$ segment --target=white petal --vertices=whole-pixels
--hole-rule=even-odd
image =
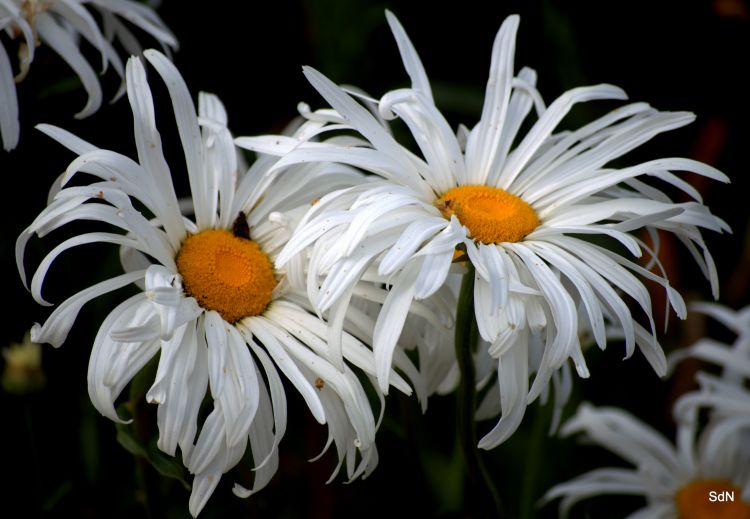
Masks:
[[[209,227],[213,216],[208,211],[210,200],[216,194],[209,189],[203,167],[204,161],[204,153],[196,110],[187,87],[178,70],[164,55],[152,49],[144,51],[144,55],[154,67],[165,82],[169,92],[186,162],[195,211],[196,221],[199,229],[205,229]]]
[[[389,248],[384,256],[378,263],[378,274],[388,276],[406,264],[406,263],[425,241],[429,240],[437,233],[447,226],[444,219],[439,217],[428,217],[430,218],[419,219],[409,224],[400,234],[397,241]]]
[[[227,343],[228,355],[227,372],[223,375],[227,378],[221,398],[225,415],[226,429],[226,443],[230,448],[236,445],[247,436],[259,406],[259,381],[251,354],[246,343],[234,326],[227,325],[228,337]]]
[[[276,426],[276,434],[273,433],[275,412],[271,406],[271,402],[264,384],[259,384],[259,408],[249,434],[249,439],[255,464],[253,484],[252,489],[246,489],[237,483],[233,486],[233,494],[245,498],[257,492],[266,486],[278,468],[279,459],[277,446],[280,439],[278,426]],[[272,372],[277,373],[270,360],[266,358]],[[256,369],[256,374],[260,379],[260,372]]]
[[[529,394],[529,400],[535,399],[548,381],[539,375],[545,372],[545,368],[557,369],[561,366],[565,359],[572,355],[578,343],[576,331],[577,315],[575,306],[570,296],[561,283],[544,261],[522,244],[505,244],[511,249],[522,259],[528,270],[535,280],[543,293],[548,305],[556,329],[552,343],[546,346],[540,370],[535,379]],[[588,375],[585,365],[576,364],[576,368],[581,376]]]
[[[501,400],[502,416],[494,428],[478,442],[478,448],[492,449],[510,437],[517,429],[525,413],[526,407],[526,397],[528,390],[528,349],[521,347],[516,347],[498,359],[497,377]]]
[[[49,343],[56,347],[60,346],[65,340],[82,306],[91,300],[99,296],[125,286],[145,276],[144,270],[124,274],[105,280],[79,292],[61,303],[47,319],[42,327],[35,323],[31,331],[31,338],[33,342],[44,343]]]
[[[94,151],[98,148],[64,129],[48,124],[39,124],[34,127],[61,144],[75,153],[80,155],[92,151]]]
[[[189,502],[189,509],[192,516],[197,517],[214,491],[220,480],[222,475],[222,470],[217,468],[209,472],[209,471],[197,475],[193,482]]]
[[[171,177],[170,170],[162,151],[162,144],[159,133],[156,127],[153,100],[146,76],[145,70],[139,58],[134,57],[127,61],[126,77],[128,96],[134,120],[134,136],[140,164],[143,169],[148,172],[149,180],[155,184],[153,195],[158,197],[160,203],[158,207],[153,208],[155,214],[159,216],[160,222],[164,225],[173,247],[177,248],[186,235]]]
[[[431,88],[426,73],[417,53],[412,43],[395,15],[386,9],[386,18],[398,46],[402,61],[412,83],[412,88],[425,95],[429,102],[433,102]]]
[[[427,101],[421,94],[409,89],[401,89],[385,93],[379,104],[380,113],[393,119],[395,113],[408,127],[427,163],[426,167],[419,161],[414,161],[420,176],[438,193],[444,193],[456,185],[466,182],[466,175],[463,156],[460,145],[448,122],[432,102]]]
[[[68,33],[48,14],[42,12],[36,16],[36,27],[41,40],[48,45],[63,58],[79,77],[88,95],[88,100],[83,110],[76,114],[76,118],[84,118],[96,112],[101,105],[102,95],[101,87],[94,71],[80,52],[76,44]]]
[[[158,448],[173,456],[178,444],[183,452],[189,456],[197,430],[198,411],[205,395],[208,380],[207,357],[205,351],[199,350],[195,323],[187,323],[177,330],[170,341],[162,341],[162,353],[154,384],[147,393],[147,401],[159,404],[157,412],[157,422],[159,431]]]
[[[88,394],[95,408],[105,416],[115,421],[125,423],[117,414],[114,407],[114,402],[124,388],[138,371],[159,351],[159,341],[153,341],[134,344],[125,344],[112,340],[109,335],[109,331],[114,327],[130,324],[136,312],[146,302],[144,294],[137,294],[119,305],[107,316],[101,324],[93,345],[88,366]],[[119,364],[122,368],[116,377],[112,377],[112,366]]]
[[[269,412],[265,387],[260,385],[262,393],[256,418],[252,425],[251,435],[265,434],[260,431],[270,431],[272,424],[274,433],[271,444],[264,442],[260,444],[251,443],[257,474],[256,483],[272,476],[278,465],[278,446],[285,433],[287,421],[287,407],[283,384],[273,363],[267,354],[252,339],[247,337],[249,332],[240,325],[239,330],[244,336],[251,349],[261,362],[269,385],[272,408]],[[273,424],[269,418],[272,412]]]
[[[606,345],[606,339],[604,321],[600,302],[588,280],[588,279],[597,275],[591,271],[588,276],[583,276],[582,271],[588,271],[589,267],[582,262],[577,261],[564,252],[544,243],[526,241],[527,245],[549,263],[553,265],[562,272],[577,290],[586,310],[589,323],[597,343],[602,348]]]
[[[469,184],[482,183],[486,181],[495,158],[501,138],[511,93],[511,81],[513,77],[513,70],[516,34],[520,20],[516,14],[506,18],[496,36],[493,46],[490,73],[486,90],[484,104],[480,121],[473,131],[467,145],[467,169],[470,173]]]
[[[176,49],[178,46],[177,40],[150,5],[140,3],[126,0],[94,0],[92,3],[96,4],[100,9],[112,12],[126,19],[133,24],[156,39],[164,46],[172,47]]]
[[[309,313],[295,304],[285,301],[275,301],[266,311],[264,315],[292,334],[319,355],[326,356],[328,352],[328,346],[325,341],[330,325],[316,316]],[[367,373],[374,376],[375,372],[372,351],[361,342],[345,331],[341,336],[343,356],[350,362]],[[390,375],[390,384],[408,395],[411,391],[408,385],[396,371],[392,371]],[[400,358],[398,367],[406,372],[410,371],[410,366],[407,358]]]
[[[412,163],[405,151],[365,108],[355,102],[338,87],[327,78],[317,71],[309,67],[303,67],[304,74],[321,95],[358,131],[362,133],[382,154],[383,160],[389,161],[388,167],[392,174],[398,178],[403,185],[411,186],[418,192],[429,196],[431,189],[415,175]]]
[[[402,330],[408,311],[413,299],[417,280],[423,262],[419,260],[414,260],[405,267],[392,287],[378,316],[373,334],[373,349],[375,356],[376,369],[378,382],[381,392],[387,395],[389,383],[389,374],[391,370],[393,353]]]
[[[374,261],[375,257],[392,244],[396,239],[396,232],[385,232],[374,236],[360,245],[351,255],[345,257],[332,266],[320,288],[320,294],[315,303],[317,309],[323,312],[329,308],[348,289],[358,281],[367,267]],[[311,260],[311,272],[313,272]]]
[[[293,359],[289,354],[277,334],[282,332],[278,331],[274,325],[262,317],[253,317],[244,319],[244,324],[261,342],[273,359],[276,365],[297,389],[305,400],[312,414],[319,423],[325,423],[326,419],[323,408],[315,389],[306,379]],[[322,358],[317,360],[324,362]]]
[[[522,68],[517,77],[512,80],[513,91],[511,95],[506,114],[496,147],[493,160],[489,167],[486,179],[480,183],[492,186],[496,186],[509,152],[516,139],[521,126],[531,109],[532,105],[536,105],[539,114],[544,113],[545,107],[541,95],[535,87],[536,81],[536,73],[528,68]]]
[[[655,471],[662,471],[666,474],[680,470],[674,447],[662,436],[655,430],[626,412],[615,408],[602,408],[596,409],[589,405],[582,405],[579,409],[575,417],[564,425],[562,432],[567,435],[577,431],[585,431],[593,440],[627,460],[643,468],[647,467]]]
[[[18,142],[20,133],[20,126],[18,112],[18,102],[12,68],[6,52],[3,45],[0,42],[0,104],[3,108],[0,118],[0,135],[5,150],[9,151],[15,148]]]
[[[47,306],[52,305],[44,299],[41,294],[42,284],[50,266],[55,259],[63,252],[71,248],[81,245],[93,243],[109,243],[138,248],[138,244],[131,239],[125,236],[111,233],[95,232],[78,235],[68,239],[58,245],[51,251],[44,258],[40,263],[32,279],[31,288],[32,295],[38,303]]]
[[[522,141],[509,157],[498,182],[499,187],[507,190],[512,183],[540,146],[550,135],[554,129],[569,111],[574,104],[597,99],[625,99],[625,93],[619,88],[609,85],[596,85],[598,86],[576,88],[565,93],[554,101],[526,135]]]
[[[453,258],[453,250],[445,253],[425,256],[414,289],[414,298],[419,299],[424,299],[435,293],[444,283],[449,273]]]
[[[105,41],[101,32],[95,20],[89,13],[80,3],[69,0],[60,0],[49,5],[49,10],[56,13],[69,24],[101,53],[102,57],[102,74],[106,71],[108,61],[105,52]]]

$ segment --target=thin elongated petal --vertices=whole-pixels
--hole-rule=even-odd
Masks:
[[[501,401],[502,417],[493,429],[479,441],[478,448],[490,449],[505,441],[516,429],[520,423],[526,410],[526,396],[528,389],[528,350],[524,348],[514,348],[498,360],[498,368],[497,372]]]
[[[520,20],[517,15],[507,17],[497,34],[493,46],[490,73],[486,89],[484,104],[480,121],[474,129],[467,145],[467,169],[472,173],[472,177],[467,183],[484,183],[488,177],[497,152],[503,129],[511,93],[511,83],[513,72],[516,34]]]
[[[248,328],[263,344],[276,364],[279,370],[281,370],[298,390],[305,400],[313,415],[319,423],[325,423],[326,420],[322,405],[314,389],[306,379],[280,341],[276,338],[269,325],[261,318],[255,317],[244,320],[245,324]]]
[[[260,380],[257,376],[255,366],[246,343],[234,326],[227,326],[228,339],[227,344],[229,361],[226,375],[228,385],[223,393],[222,397],[226,423],[226,442],[229,447],[235,446],[247,436],[258,409],[259,403],[259,390]]]
[[[179,73],[172,63],[163,55],[153,50],[146,50],[144,55],[154,67],[163,79],[169,91],[186,162],[198,228],[203,229],[210,227],[211,217],[208,211],[210,204],[209,198],[213,195],[208,184],[209,179],[203,173],[204,150],[202,145],[197,115],[187,87]]]
[[[185,236],[185,229],[181,219],[176,196],[172,183],[170,171],[163,154],[161,139],[155,124],[155,116],[151,92],[147,82],[144,68],[139,58],[131,58],[128,62],[126,73],[128,96],[133,113],[135,126],[134,133],[139,162],[155,185],[155,192],[161,195],[159,207],[153,209],[156,214],[160,216],[173,246],[178,246]]]
[[[102,56],[102,74],[106,71],[108,62],[105,50],[105,41],[93,17],[78,2],[67,0],[60,0],[50,5],[50,11],[57,13],[69,23],[74,26],[78,33],[84,36],[92,45],[98,49]]]
[[[309,67],[304,67],[303,71],[310,82],[342,116],[369,139],[382,154],[380,160],[392,161],[396,168],[389,168],[397,175],[396,171],[402,170],[406,172],[414,171],[413,166],[405,151],[382,127],[366,110],[355,102],[327,78],[315,70]],[[414,176],[400,175],[406,185],[412,185],[417,192],[428,193],[430,188],[420,181],[415,181]]]
[[[87,103],[81,111],[76,114],[76,118],[83,118],[89,116],[99,109],[102,99],[102,90],[94,71],[80,52],[76,44],[69,35],[49,14],[39,13],[36,20],[36,25],[40,38],[63,58],[79,77],[88,95]]]
[[[206,356],[199,351],[195,323],[187,323],[176,332],[169,341],[162,341],[162,353],[173,351],[171,355],[161,357],[154,384],[147,393],[147,400],[152,403],[159,403],[157,414],[157,422],[160,434],[157,445],[165,452],[173,456],[178,445],[184,453],[190,454],[198,427],[197,421],[199,408],[205,394],[208,378]]]
[[[137,271],[123,274],[96,284],[78,293],[61,303],[42,325],[35,323],[31,331],[32,341],[40,343],[49,343],[56,347],[60,346],[65,340],[82,306],[91,300],[104,294],[123,287],[144,277],[145,271]]]
[[[576,103],[599,99],[625,99],[626,95],[622,90],[611,85],[599,85],[590,87],[581,87],[568,91],[552,103],[508,159],[498,183],[500,187],[507,189],[545,139],[549,137],[553,130],[572,107]]]
[[[55,247],[42,261],[39,266],[32,279],[31,290],[32,295],[38,303],[48,306],[52,304],[44,300],[41,294],[41,290],[42,284],[49,268],[58,255],[66,250],[76,246],[91,243],[109,243],[138,248],[138,243],[127,237],[121,235],[106,233],[90,233],[82,235],[74,236]]]
[[[386,10],[386,18],[398,46],[404,66],[411,80],[413,89],[423,94],[431,102],[433,102],[431,88],[425,70],[413,45],[397,18],[390,11]]]
[[[12,69],[8,56],[3,45],[0,45],[0,104],[3,108],[0,118],[0,134],[5,151],[9,151],[15,148],[18,142],[20,134],[20,126],[18,112],[18,103]]]
[[[250,431],[249,438],[255,465],[253,484],[252,488],[247,489],[238,484],[233,485],[233,493],[238,496],[246,498],[265,487],[277,470],[279,461],[277,445],[279,440],[278,426],[274,427],[274,418],[277,413],[272,408],[272,402],[264,385],[262,383],[259,387],[259,409]],[[271,372],[275,373],[275,369],[271,368]],[[275,427],[276,435],[272,432]],[[259,370],[256,375],[260,376]],[[269,358],[267,362],[271,362]]]
[[[414,296],[418,274],[423,262],[417,260],[406,266],[401,274],[397,284],[394,284],[384,302],[376,323],[373,335],[373,349],[375,358],[378,382],[381,390],[386,395],[388,391],[388,382],[393,353],[410,305]]]
[[[110,330],[125,326],[132,326],[139,322],[138,315],[139,311],[147,302],[144,294],[137,294],[117,306],[103,321],[93,345],[88,367],[88,392],[91,400],[98,411],[112,420],[125,423],[115,412],[114,402],[132,378],[157,352],[160,345],[158,340],[131,343],[127,344],[114,340],[109,336]],[[114,369],[118,364],[122,368],[118,370]]]

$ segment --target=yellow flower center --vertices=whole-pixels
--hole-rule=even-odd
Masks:
[[[540,223],[538,218],[531,206],[520,198],[501,189],[482,185],[467,185],[450,189],[440,198],[434,204],[445,218],[455,215],[461,224],[468,228],[470,236],[474,239],[486,244],[506,242],[518,242],[535,229]]]
[[[217,311],[228,323],[233,323],[245,317],[261,314],[269,304],[276,282],[271,261],[254,241],[236,236],[229,231],[219,229],[203,231],[190,236],[184,241],[176,259],[177,267],[183,279],[183,286],[186,293],[194,297],[203,308]]]
[[[750,505],[741,499],[741,489],[724,480],[699,480],[690,483],[679,490],[675,498],[679,519],[750,519]]]

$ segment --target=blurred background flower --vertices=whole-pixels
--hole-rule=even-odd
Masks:
[[[42,366],[42,345],[31,341],[30,335],[27,331],[22,342],[12,344],[1,351],[5,362],[2,372],[1,384],[4,391],[10,394],[23,395],[34,393],[42,390],[46,380]]]
[[[160,44],[165,51],[177,47],[177,41],[155,12],[148,5],[131,0],[7,0],[0,3],[0,28],[8,38],[0,37],[0,99],[4,106],[0,114],[0,139],[6,151],[16,147],[19,137],[18,104],[15,83],[21,83],[28,75],[38,47],[44,45],[44,51],[53,51],[76,73],[76,79],[62,82],[43,71],[45,81],[71,87],[82,85],[88,97],[84,107],[76,114],[76,118],[84,118],[95,112],[101,105],[103,93],[94,68],[96,61],[89,61],[84,55],[84,46],[89,45],[100,53],[101,75],[111,66],[120,78],[124,80],[123,60],[118,53],[121,47],[127,55],[143,51],[141,45],[124,19],[156,40],[147,45]],[[118,99],[124,91],[124,82],[112,99]],[[10,60],[9,55],[17,55],[17,60]]]
[[[648,102],[657,109],[693,111],[697,122],[666,135],[623,158],[630,164],[658,156],[685,156],[717,167],[733,180],[729,186],[689,177],[710,207],[733,228],[734,235],[705,235],[720,272],[720,302],[736,309],[750,304],[750,233],[748,218],[750,115],[748,68],[750,25],[747,0],[575,2],[561,0],[505,1],[490,4],[473,0],[445,6],[397,1],[296,0],[258,4],[217,1],[200,13],[168,0],[156,11],[181,42],[173,58],[195,97],[200,89],[218,94],[227,105],[235,135],[280,132],[295,115],[297,101],[307,101],[315,109],[323,103],[301,74],[301,65],[312,65],[337,82],[357,85],[375,94],[407,85],[383,12],[390,8],[407,28],[429,75],[437,102],[452,125],[476,121],[481,110],[492,41],[502,20],[513,12],[521,15],[516,62],[538,70],[540,91],[546,100],[576,86],[607,82],[623,88],[633,100]],[[150,466],[142,467],[117,442],[114,425],[95,411],[86,394],[87,363],[96,328],[117,301],[106,296],[83,311],[62,352],[45,345],[41,364],[48,381],[44,390],[21,399],[4,391],[0,395],[4,420],[0,442],[12,446],[2,460],[9,482],[0,489],[4,517],[128,517],[144,515],[142,484],[148,479],[157,483],[162,517],[189,517],[182,483],[160,477]],[[425,416],[416,401],[393,392],[378,437],[380,464],[370,478],[347,485],[336,482],[326,485],[335,457],[308,464],[326,442],[325,429],[308,416],[301,398],[290,398],[290,421],[276,477],[261,494],[246,500],[235,499],[229,488],[219,488],[200,517],[349,517],[355,510],[358,516],[464,517],[465,495],[454,430],[445,427],[455,410],[453,396],[434,397]],[[132,156],[132,119],[125,101],[104,106],[88,119],[71,121],[71,112],[86,102],[84,89],[67,90],[57,78],[76,79],[64,63],[40,50],[33,64],[45,73],[29,73],[19,94],[22,139],[15,151],[0,156],[3,188],[0,258],[8,311],[2,312],[0,345],[17,341],[33,322],[43,322],[49,313],[27,294],[14,267],[14,240],[46,204],[47,188],[69,162],[68,153],[32,127],[41,122],[62,126],[85,139]],[[515,436],[486,456],[510,517],[557,517],[557,506],[533,507],[547,488],[597,467],[615,464],[616,457],[603,461],[601,449],[580,447],[574,439],[547,438],[550,406],[533,409]],[[581,400],[626,409],[670,439],[675,437],[671,409],[675,397],[695,387],[694,372],[681,367],[671,379],[660,380],[641,357],[622,362],[622,350],[615,345],[603,352],[593,349],[586,354],[593,377],[576,383],[565,417],[572,415]],[[98,254],[99,262],[82,273],[80,257],[73,253],[56,263],[44,296],[55,303],[90,283],[91,276],[112,277],[119,269],[116,253],[91,245],[80,254]],[[711,293],[692,261],[682,261],[680,247],[663,238],[660,257],[673,284],[689,300],[710,300]],[[615,517],[642,507],[642,499],[624,496],[579,503],[571,517]],[[659,336],[667,352],[693,343],[707,331],[705,321],[691,319],[682,323],[670,315],[669,334]],[[562,124],[572,129],[613,107],[596,104],[577,107]],[[652,291],[658,333],[663,331],[666,304],[659,286]],[[31,263],[43,258],[51,244],[39,239],[28,248]],[[102,77],[105,91],[116,92],[120,79],[113,73]],[[164,142],[167,159],[181,156],[180,142]],[[479,422],[480,435],[492,429],[494,420]],[[165,98],[167,90],[156,88],[153,96]],[[178,197],[189,191],[177,180]],[[234,475],[224,478],[219,486],[230,485]],[[91,48],[88,59],[101,58]]]
[[[596,408],[584,402],[579,407],[575,416],[562,427],[562,434],[584,433],[588,440],[612,451],[633,465],[634,469],[615,467],[602,467],[588,472],[572,480],[556,485],[546,494],[545,499],[556,500],[561,497],[560,512],[562,517],[568,517],[572,507],[580,500],[602,495],[625,494],[644,497],[647,505],[628,517],[663,519],[675,517],[681,519],[750,519],[750,470],[743,444],[746,423],[737,423],[730,418],[717,416],[704,428],[700,426],[696,412],[686,414],[679,418],[674,446],[665,438],[631,414],[615,408]]]

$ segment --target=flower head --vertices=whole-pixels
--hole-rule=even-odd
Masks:
[[[685,158],[664,158],[616,169],[610,163],[662,132],[685,126],[695,118],[690,113],[660,112],[643,103],[630,103],[570,132],[556,129],[575,104],[596,100],[625,100],[623,90],[606,84],[570,89],[547,107],[535,87],[536,73],[526,67],[514,73],[515,38],[520,18],[507,17],[495,39],[481,120],[470,130],[462,126],[455,133],[436,106],[425,70],[410,40],[392,13],[386,13],[412,86],[387,92],[377,103],[380,120],[347,93],[314,69],[305,68],[305,75],[331,106],[326,131],[355,130],[361,141],[342,144],[333,139],[316,142],[268,137],[236,140],[239,146],[284,156],[274,168],[318,160],[337,161],[372,172],[378,179],[368,184],[331,193],[308,211],[298,230],[276,260],[280,268],[300,254],[310,254],[311,298],[319,311],[335,308],[358,278],[378,276],[391,287],[375,326],[373,346],[382,390],[410,302],[431,297],[450,277],[457,252],[468,257],[475,269],[474,304],[478,330],[496,367],[503,417],[496,428],[480,441],[480,447],[493,448],[515,430],[526,406],[543,392],[554,373],[571,359],[580,377],[589,375],[579,339],[579,311],[597,344],[604,349],[610,331],[623,336],[628,358],[638,345],[658,374],[666,373],[666,361],[655,336],[650,297],[639,276],[661,284],[678,316],[685,317],[683,298],[671,287],[654,250],[630,231],[639,230],[671,232],[687,247],[717,292],[716,269],[700,233],[703,228],[721,232],[729,228],[702,204],[700,195],[675,172],[687,171],[725,182],[727,177],[710,166]],[[385,120],[397,118],[405,123],[420,151],[416,154],[394,138]],[[682,190],[692,200],[674,203],[666,193],[644,181],[650,177]],[[532,363],[530,338],[537,337],[543,344],[541,357]],[[620,246],[628,251],[623,255],[586,238],[594,236]],[[633,301],[648,327],[641,326],[630,312]],[[524,135],[520,130],[533,112],[537,115]],[[645,251],[649,269],[637,263]],[[537,372],[529,388],[529,371]]]
[[[723,421],[712,422],[698,435],[699,422],[694,414],[690,419],[679,420],[676,445],[672,445],[660,434],[625,411],[613,408],[595,408],[588,404],[582,404],[574,417],[563,426],[562,434],[584,433],[588,439],[610,450],[634,465],[633,469],[611,467],[596,469],[565,483],[558,484],[546,493],[545,501],[563,498],[560,505],[562,515],[566,516],[571,507],[580,500],[599,495],[625,494],[644,496],[648,505],[628,517],[639,517],[701,519],[750,519],[750,465],[741,446],[746,425]],[[733,496],[733,500],[710,500],[712,491],[714,496],[728,492]]]
[[[88,95],[87,103],[81,111],[76,114],[76,118],[84,118],[97,111],[102,102],[102,91],[94,69],[79,49],[80,41],[86,41],[98,50],[101,56],[102,73],[111,65],[120,77],[124,77],[123,63],[114,46],[115,40],[130,54],[140,54],[142,50],[135,35],[122,20],[126,20],[158,41],[164,49],[177,48],[177,41],[155,12],[143,3],[131,0],[9,0],[0,4],[0,31],[4,31],[13,41],[18,40],[19,72],[15,77],[6,44],[0,40],[0,104],[4,108],[0,114],[0,137],[6,151],[16,147],[19,137],[18,107],[15,83],[22,81],[27,74],[34,57],[36,47],[42,44],[50,47],[75,71]],[[101,26],[95,19],[94,12],[102,18]],[[124,91],[124,84],[115,97],[119,97]]]
[[[91,352],[88,373],[88,391],[95,408],[114,421],[123,422],[114,405],[125,386],[152,359],[158,357],[158,368],[146,400],[158,406],[159,449],[173,456],[179,449],[185,465],[195,476],[189,505],[192,515],[198,515],[224,473],[239,462],[249,445],[256,468],[252,489],[235,486],[234,493],[245,497],[263,488],[278,467],[278,444],[285,433],[287,407],[282,376],[298,391],[318,422],[329,424],[329,445],[334,444],[340,461],[335,474],[346,459],[346,472],[351,479],[369,473],[378,461],[374,441],[376,421],[364,389],[350,364],[374,375],[372,352],[347,329],[366,336],[373,323],[367,316],[340,315],[343,331],[336,350],[326,340],[326,322],[312,312],[304,292],[290,287],[285,270],[272,267],[274,260],[310,199],[324,192],[360,181],[360,174],[340,165],[318,164],[291,169],[282,179],[266,174],[276,158],[260,157],[245,175],[241,175],[224,108],[216,96],[201,93],[197,114],[184,80],[164,55],[149,49],[144,54],[168,86],[185,160],[192,197],[186,201],[178,200],[155,123],[154,107],[143,63],[135,56],[128,61],[126,72],[128,97],[133,111],[138,162],[112,151],[100,149],[60,129],[44,125],[40,129],[79,155],[68,168],[54,199],[17,240],[17,263],[24,280],[24,248],[32,234],[44,235],[72,221],[88,220],[107,225],[118,232],[98,231],[74,236],[54,248],[42,261],[32,279],[30,290],[37,301],[47,305],[40,292],[50,264],[65,250],[88,243],[118,244],[125,273],[92,285],[61,303],[43,325],[33,326],[33,341],[62,345],[82,306],[99,295],[136,283],[142,290],[120,303],[101,324]],[[79,172],[91,174],[99,180],[86,185],[67,185]],[[400,391],[411,392],[405,380],[394,371],[391,380]],[[199,410],[207,394],[212,405],[206,420],[199,420]],[[416,371],[405,356],[395,363],[408,375]],[[314,122],[297,129],[298,136],[315,129]],[[305,267],[291,262],[291,272]]]
[[[2,350],[2,355],[5,361],[1,380],[3,389],[8,392],[21,395],[35,392],[40,390],[44,387],[46,379],[42,366],[42,357],[41,344],[31,341],[30,333],[26,333],[24,340],[20,343],[15,343]]]
[[[562,428],[563,434],[583,432],[597,443],[608,448],[636,466],[635,470],[599,469],[583,475],[569,482],[557,485],[548,492],[545,499],[563,498],[560,508],[566,512],[578,500],[601,494],[625,493],[644,495],[649,506],[635,513],[653,517],[677,517],[689,519],[725,518],[750,518],[750,450],[747,445],[750,434],[750,393],[744,384],[750,377],[750,309],[746,308],[736,312],[722,305],[710,303],[693,303],[691,310],[712,317],[738,335],[732,346],[705,336],[689,347],[671,354],[669,360],[672,365],[689,356],[720,366],[722,370],[720,377],[699,371],[696,377],[701,390],[686,393],[674,403],[673,413],[677,422],[676,445],[666,444],[660,435],[624,411],[612,409],[595,409],[587,404],[581,405],[576,416]],[[709,412],[706,424],[701,431],[704,410]],[[719,495],[731,495],[732,499],[719,499]]]

